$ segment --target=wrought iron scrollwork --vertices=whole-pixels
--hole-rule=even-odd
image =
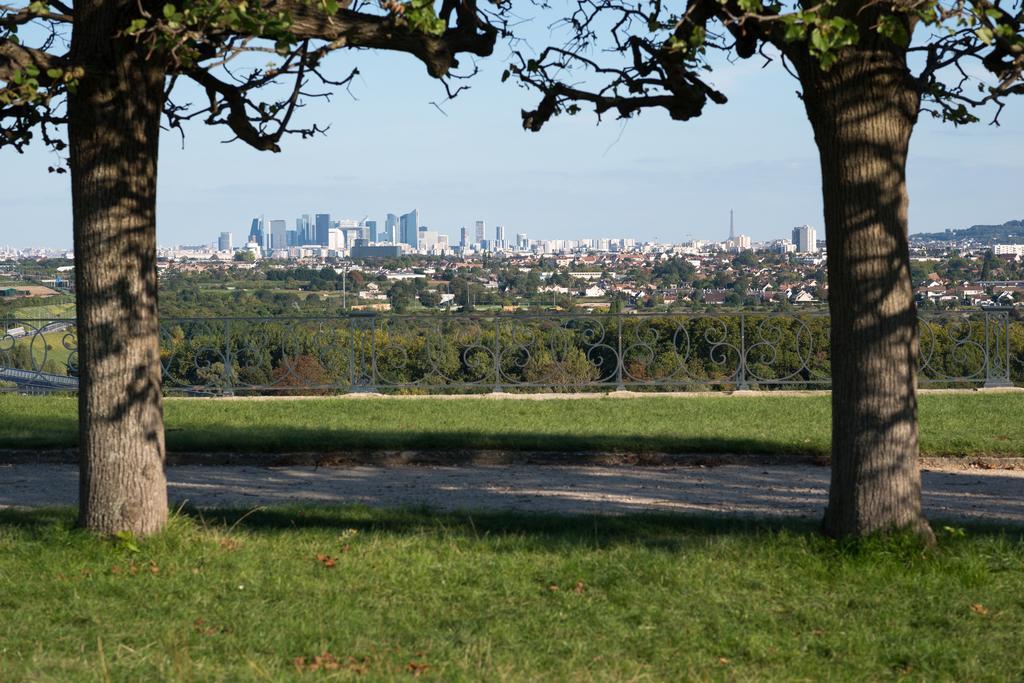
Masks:
[[[709,388],[817,388],[829,386],[829,317],[820,313],[730,312],[654,313],[500,313],[383,315],[359,313],[336,317],[212,318],[165,319],[161,322],[160,343],[165,392],[175,394],[316,394],[359,391],[397,392],[578,391],[626,389],[643,391]],[[920,321],[919,375],[922,386],[1004,386],[1024,379],[1024,323],[1008,308],[923,315]],[[0,330],[0,391],[52,391],[76,389],[78,372],[77,331],[73,320],[6,320]]]

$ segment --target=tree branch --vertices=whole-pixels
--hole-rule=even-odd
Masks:
[[[475,11],[458,13],[459,22],[438,36],[414,30],[399,23],[394,15],[380,16],[343,9],[333,15],[327,14],[300,0],[275,0],[269,9],[289,12],[292,19],[290,31],[297,39],[317,39],[329,41],[333,47],[375,48],[412,54],[423,62],[431,76],[442,77],[458,65],[457,54],[463,52],[485,57],[492,54],[498,33],[497,29],[476,17]],[[467,0],[462,0],[461,4],[475,7]]]

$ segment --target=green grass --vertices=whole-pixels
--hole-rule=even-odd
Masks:
[[[59,304],[42,304],[26,306],[17,308],[12,311],[13,317],[27,319],[38,319],[69,318],[73,320],[75,317],[75,303],[61,303]]]
[[[704,453],[828,453],[830,441],[830,405],[828,396],[721,396],[698,397],[597,398],[533,401],[480,399],[249,400],[167,399],[165,408],[168,448],[174,451],[211,452],[323,452],[365,449],[503,449],[519,451],[606,451]],[[923,455],[1024,455],[1024,394],[929,394],[920,396],[921,450]],[[77,438],[75,399],[68,397],[29,397],[0,394],[0,448],[63,448],[75,445]]]
[[[906,677],[919,680],[1022,680],[1024,664],[1018,652],[1024,621],[1024,535],[983,529],[940,530],[940,546],[926,551],[905,537],[844,546],[820,537],[807,525],[712,520],[682,516],[576,517],[447,514],[350,508],[302,509],[232,513],[178,515],[167,533],[143,542],[105,541],[72,529],[71,511],[0,512],[0,681],[182,681],[408,679],[411,663],[429,680],[876,680]],[[344,663],[340,670],[298,673],[293,662],[327,653]],[[329,568],[316,555],[329,555],[336,564]]]
[[[68,330],[41,334],[33,334],[15,341],[15,346],[27,346],[31,352],[37,369],[42,369],[45,362],[51,359],[58,367],[58,374],[67,374],[66,369],[68,360],[73,351],[65,346],[65,337],[69,334]],[[69,344],[74,346],[73,339]]]

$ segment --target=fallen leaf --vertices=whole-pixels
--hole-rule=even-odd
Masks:
[[[207,625],[204,619],[200,617],[194,621],[193,626],[194,631],[202,635],[210,636],[223,631],[223,629],[217,629]]]
[[[303,656],[295,657],[291,662],[298,672],[314,672],[319,670],[330,671],[336,671],[344,668],[354,673],[362,674],[369,672],[370,657],[363,657],[360,661],[349,655],[344,661],[326,651],[309,659]]]
[[[317,554],[316,558],[324,567],[329,568],[333,568],[335,565],[335,560],[328,555],[321,554]]]
[[[424,673],[429,669],[429,665],[425,663],[421,663],[410,661],[406,667],[406,671],[410,673],[415,677],[418,677]]]
[[[554,583],[552,583],[548,586],[548,590],[552,592],[557,592],[559,589],[558,585]]]
[[[586,587],[583,581],[580,580],[575,583],[574,592],[578,594],[582,594],[586,591]]]
[[[980,603],[973,603],[970,607],[971,611],[975,613],[980,615],[984,615],[988,614],[988,609]]]
[[[721,665],[726,665],[729,663],[729,659],[728,659],[724,657],[719,657],[717,662]]]

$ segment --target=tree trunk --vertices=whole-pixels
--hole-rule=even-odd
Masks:
[[[116,3],[94,0],[76,3],[72,40],[72,59],[86,70],[77,87],[68,97],[70,167],[72,188],[79,364],[80,525],[104,534],[128,531],[143,537],[163,529],[167,519],[167,509],[157,307],[155,214],[158,142],[164,78],[163,68],[132,39],[115,37],[130,18]]]
[[[916,390],[917,320],[910,273],[907,215],[906,162],[910,136],[919,110],[919,97],[911,84],[904,56],[887,49],[847,49],[828,72],[811,60],[798,64],[806,110],[814,131],[821,164],[829,280],[828,297],[831,319],[832,407],[832,478],[823,531],[833,537],[857,536],[897,529],[913,529],[931,541],[932,533],[921,511]]]

